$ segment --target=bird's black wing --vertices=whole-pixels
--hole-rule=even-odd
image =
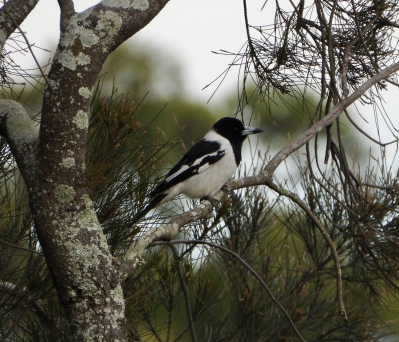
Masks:
[[[143,217],[152,209],[158,205],[167,195],[168,194],[158,194],[158,195],[153,197],[150,202],[142,211],[137,213],[132,220],[131,225],[135,224],[136,223]]]
[[[161,193],[171,187],[203,171],[208,167],[221,159],[224,155],[225,151],[220,149],[221,145],[216,141],[211,141],[203,139],[195,144],[183,157],[168,173],[165,177],[164,181],[153,190],[149,195],[151,197]]]

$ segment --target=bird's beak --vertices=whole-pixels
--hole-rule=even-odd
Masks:
[[[253,134],[257,134],[258,133],[263,132],[263,130],[259,128],[252,127],[246,126],[243,127],[246,128],[242,131],[242,135],[245,136]]]

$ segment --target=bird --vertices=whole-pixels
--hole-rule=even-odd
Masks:
[[[246,126],[238,119],[231,117],[223,117],[216,122],[208,133],[202,139],[192,146],[189,150],[176,165],[172,167],[158,186],[147,195],[151,198],[150,203],[141,211],[134,216],[132,225],[136,224],[143,217],[152,209],[182,194],[189,198],[193,199],[210,198],[220,190],[223,186],[234,174],[241,161],[241,152],[243,143],[248,135],[264,132],[259,128]]]

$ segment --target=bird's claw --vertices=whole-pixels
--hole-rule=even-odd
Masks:
[[[226,184],[224,184],[221,189],[223,191],[229,192],[230,190],[230,186]]]

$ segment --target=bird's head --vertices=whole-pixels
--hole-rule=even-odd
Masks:
[[[227,139],[231,141],[239,142],[243,142],[248,135],[263,132],[261,129],[247,126],[244,126],[241,121],[235,118],[229,117],[225,117],[218,120],[213,126],[213,130]]]

